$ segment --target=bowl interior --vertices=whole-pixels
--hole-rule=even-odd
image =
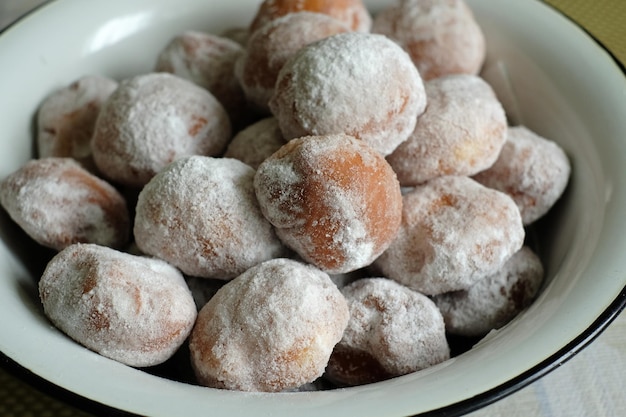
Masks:
[[[445,407],[497,389],[522,375],[528,377],[562,358],[580,336],[592,327],[626,287],[625,264],[620,250],[626,245],[626,223],[620,215],[626,210],[626,177],[621,167],[626,165],[626,78],[612,58],[580,29],[546,5],[535,0],[468,0],[488,38],[488,58],[482,74],[495,88],[513,122],[523,124],[562,145],[572,161],[572,177],[566,193],[554,209],[533,228],[536,244],[546,267],[546,283],[537,301],[507,326],[490,334],[472,349],[437,366],[393,380],[354,388],[312,393],[250,394],[214,390],[169,380],[113,362],[77,345],[52,327],[42,313],[35,285],[51,253],[37,246],[1,211],[0,218],[0,316],[10,319],[0,321],[0,350],[18,363],[55,384],[93,400],[140,415],[176,415],[184,407],[186,415],[214,414],[243,415],[266,415],[297,411],[300,415],[357,413],[363,416],[416,414]],[[46,5],[0,36],[0,54],[6,62],[0,78],[0,124],[5,138],[0,142],[0,179],[17,169],[33,154],[33,120],[38,105],[46,95],[85,74],[98,73],[119,79],[152,70],[158,52],[172,36],[189,28],[217,33],[229,28],[247,25],[260,1],[186,0],[101,0],[86,2],[79,0],[59,0]],[[386,0],[365,1],[374,12],[390,3]]]

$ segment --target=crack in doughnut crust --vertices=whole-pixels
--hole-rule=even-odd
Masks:
[[[259,166],[254,181],[256,195],[264,215],[275,227],[277,234],[284,243],[299,254],[303,259],[332,274],[349,272],[368,265],[391,243],[397,232],[401,220],[402,198],[395,174],[382,156],[362,141],[346,135],[329,135],[304,137],[290,141]]]
[[[333,351],[326,370],[326,377],[341,385],[357,385],[375,382],[417,371],[444,361],[450,357],[450,352],[446,338],[443,318],[436,306],[429,298],[394,281],[383,278],[364,278],[348,285],[341,290],[348,302],[350,310],[350,320],[342,338]]]
[[[190,349],[192,365],[200,383],[211,387],[247,391],[262,391],[275,392],[295,388],[313,381],[321,376],[334,346],[340,340],[349,318],[348,308],[345,299],[327,275],[313,266],[286,259],[273,259],[251,268],[222,287],[201,310],[190,338]]]
[[[269,103],[272,114],[277,118],[286,140],[308,135],[347,134],[362,140],[384,155],[388,155],[401,143],[406,140],[414,129],[418,118],[426,108],[426,96],[420,75],[408,56],[399,46],[385,36],[350,32],[337,34],[305,46],[284,64],[278,76],[273,95]]]
[[[94,244],[74,244],[58,253],[49,263],[40,280],[39,291],[45,314],[56,327],[84,346],[104,356],[131,366],[141,367],[157,365],[171,357],[187,338],[195,322],[197,311],[193,299],[182,275],[176,268],[158,259],[132,255]]]
[[[396,238],[389,247],[373,264],[386,276],[425,294],[431,295],[467,288],[485,277],[498,271],[510,257],[522,247],[525,235],[520,213],[513,200],[504,193],[487,188],[467,177],[447,176],[436,178],[415,188],[403,196],[403,215],[401,227]]]

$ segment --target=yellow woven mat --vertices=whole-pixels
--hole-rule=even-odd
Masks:
[[[546,0],[546,2],[554,6],[583,27],[609,50],[614,54],[616,58],[626,65],[626,1],[620,0]],[[89,417],[89,415],[42,393],[21,380],[14,377],[0,367],[0,416],[5,417]]]

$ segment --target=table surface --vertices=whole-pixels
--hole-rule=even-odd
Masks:
[[[547,375],[509,396],[468,415],[472,417],[487,417],[491,416],[526,417],[532,416],[543,417],[613,417],[626,416],[626,395],[623,390],[626,385],[626,313],[623,313],[592,343],[571,359]],[[626,66],[626,0],[545,0],[579,24],[604,45],[619,60]],[[0,416],[7,417],[46,416],[87,417],[91,415],[54,397],[54,388],[41,391],[23,380],[24,374],[10,372],[0,367]],[[46,0],[0,0],[0,30],[21,14]]]

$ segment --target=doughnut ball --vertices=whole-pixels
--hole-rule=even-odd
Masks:
[[[341,22],[325,14],[308,12],[298,12],[288,14],[271,21],[254,32],[249,38],[246,51],[238,60],[235,67],[235,73],[248,99],[260,112],[270,114],[268,103],[273,93],[278,74],[284,63],[302,47],[313,42],[335,34],[349,31],[348,27]]]
[[[466,290],[445,293],[434,296],[433,300],[443,315],[447,331],[452,334],[471,337],[486,335],[490,330],[500,328],[509,322],[533,301],[539,290],[543,279],[544,272],[542,264],[537,255],[529,247],[525,246],[513,255],[497,273],[479,281]]]
[[[118,83],[106,77],[95,75],[87,75],[78,79],[69,85],[58,90],[46,97],[38,110],[37,117],[37,149],[39,158],[52,157],[69,157],[74,158],[90,171],[95,171],[95,165],[92,158],[91,141],[97,117],[103,104],[117,87]]]
[[[445,332],[444,320],[436,305],[426,296],[385,278],[365,278],[348,285],[341,290],[348,303],[350,314],[350,320],[341,340],[335,347],[328,364],[325,376],[332,381],[340,385],[358,385],[376,382],[420,370],[449,359],[450,353]]]
[[[287,14],[298,12],[314,12],[328,15],[342,22],[352,30],[360,32],[367,32],[371,29],[372,19],[367,9],[361,0],[264,0],[260,5],[250,26],[249,30],[250,34],[259,29],[272,20],[276,19]]]
[[[331,274],[349,272],[370,264],[394,239],[399,227],[402,214],[402,199],[398,182],[391,168],[381,155],[362,141],[346,135],[328,135],[324,136],[310,136],[292,140],[267,159],[259,166],[254,179],[255,190],[263,215],[275,226],[278,237],[306,261]]]
[[[571,168],[569,160],[563,149],[554,142],[540,136],[522,125],[508,129],[507,139],[495,163],[490,167],[474,176],[475,180],[488,187],[496,189],[510,195],[516,203],[521,212],[523,223],[528,225],[545,215],[561,196],[566,188],[571,172]]]
[[[305,46],[286,62],[279,73],[274,93],[269,103],[271,111],[277,118],[285,139],[291,139],[308,135],[320,135],[344,133],[362,140],[384,155],[391,153],[398,145],[407,139],[415,127],[418,117],[426,108],[426,96],[421,78],[408,56],[398,45],[384,36],[351,32],[334,35]]]
[[[231,136],[231,126],[228,116],[223,107],[210,92],[186,80],[168,73],[153,73],[140,75],[122,81],[119,86],[102,108],[96,123],[92,144],[93,158],[99,170],[111,180],[130,187],[142,187],[157,173],[170,163],[180,158],[192,155],[217,155],[223,152]]]
[[[223,286],[199,312],[196,324],[191,334],[189,346],[192,366],[200,383],[210,387],[244,391],[274,392],[296,388],[313,381],[322,375],[334,346],[341,338],[349,318],[348,306],[345,299],[326,274],[314,267],[287,259],[273,259],[253,267]]]
[[[132,255],[94,244],[74,244],[59,252],[48,264],[39,283],[39,293],[45,314],[56,327],[82,345],[106,357],[134,367],[145,367],[159,364],[170,358],[184,342],[191,331],[196,318],[197,312],[193,299],[180,272],[175,268],[161,260]]]
[[[464,0],[400,0],[379,13],[373,21],[372,32],[385,35],[396,41],[408,52],[425,81],[451,74],[478,74],[483,64],[486,54],[486,44],[484,35],[471,10]]]
[[[233,122],[239,122],[242,118],[246,103],[245,95],[234,73],[235,63],[244,50],[240,44],[228,38],[198,31],[186,31],[174,37],[158,55],[154,71],[171,73],[175,75],[188,80],[208,90],[224,107]]]
[[[56,250],[60,250],[74,243],[91,243],[118,248],[126,244],[130,233],[130,224],[129,213],[125,199],[113,186],[88,171],[72,158],[57,158],[52,157],[32,160],[11,174],[0,183],[0,202],[11,218],[34,240],[42,245]]]
[[[428,107],[419,119],[415,128],[408,140],[399,145],[387,159],[396,172],[402,186],[413,186],[439,176],[447,175],[470,176],[488,168],[495,162],[506,140],[507,130],[507,121],[504,109],[490,86],[478,76],[470,75],[452,75],[428,81],[425,85]]]
[[[276,236],[271,225],[263,216],[256,200],[253,185],[254,169],[236,159],[192,156],[174,162],[154,177],[141,191],[138,198],[134,228],[134,233],[137,246],[144,253],[164,259],[188,275],[207,278],[232,279],[257,263],[282,255],[285,248]]]
[[[234,158],[240,160],[255,169],[267,158],[275,152],[286,143],[277,121],[275,117],[269,117],[258,121],[240,131],[233,137],[226,150],[223,157]]]
[[[403,196],[402,224],[396,238],[385,252],[376,260],[375,265],[384,275],[424,294],[431,295],[468,288],[477,282],[498,271],[510,257],[522,247],[525,235],[520,213],[512,199],[504,193],[487,188],[467,177],[447,176],[436,178],[415,188]]]

